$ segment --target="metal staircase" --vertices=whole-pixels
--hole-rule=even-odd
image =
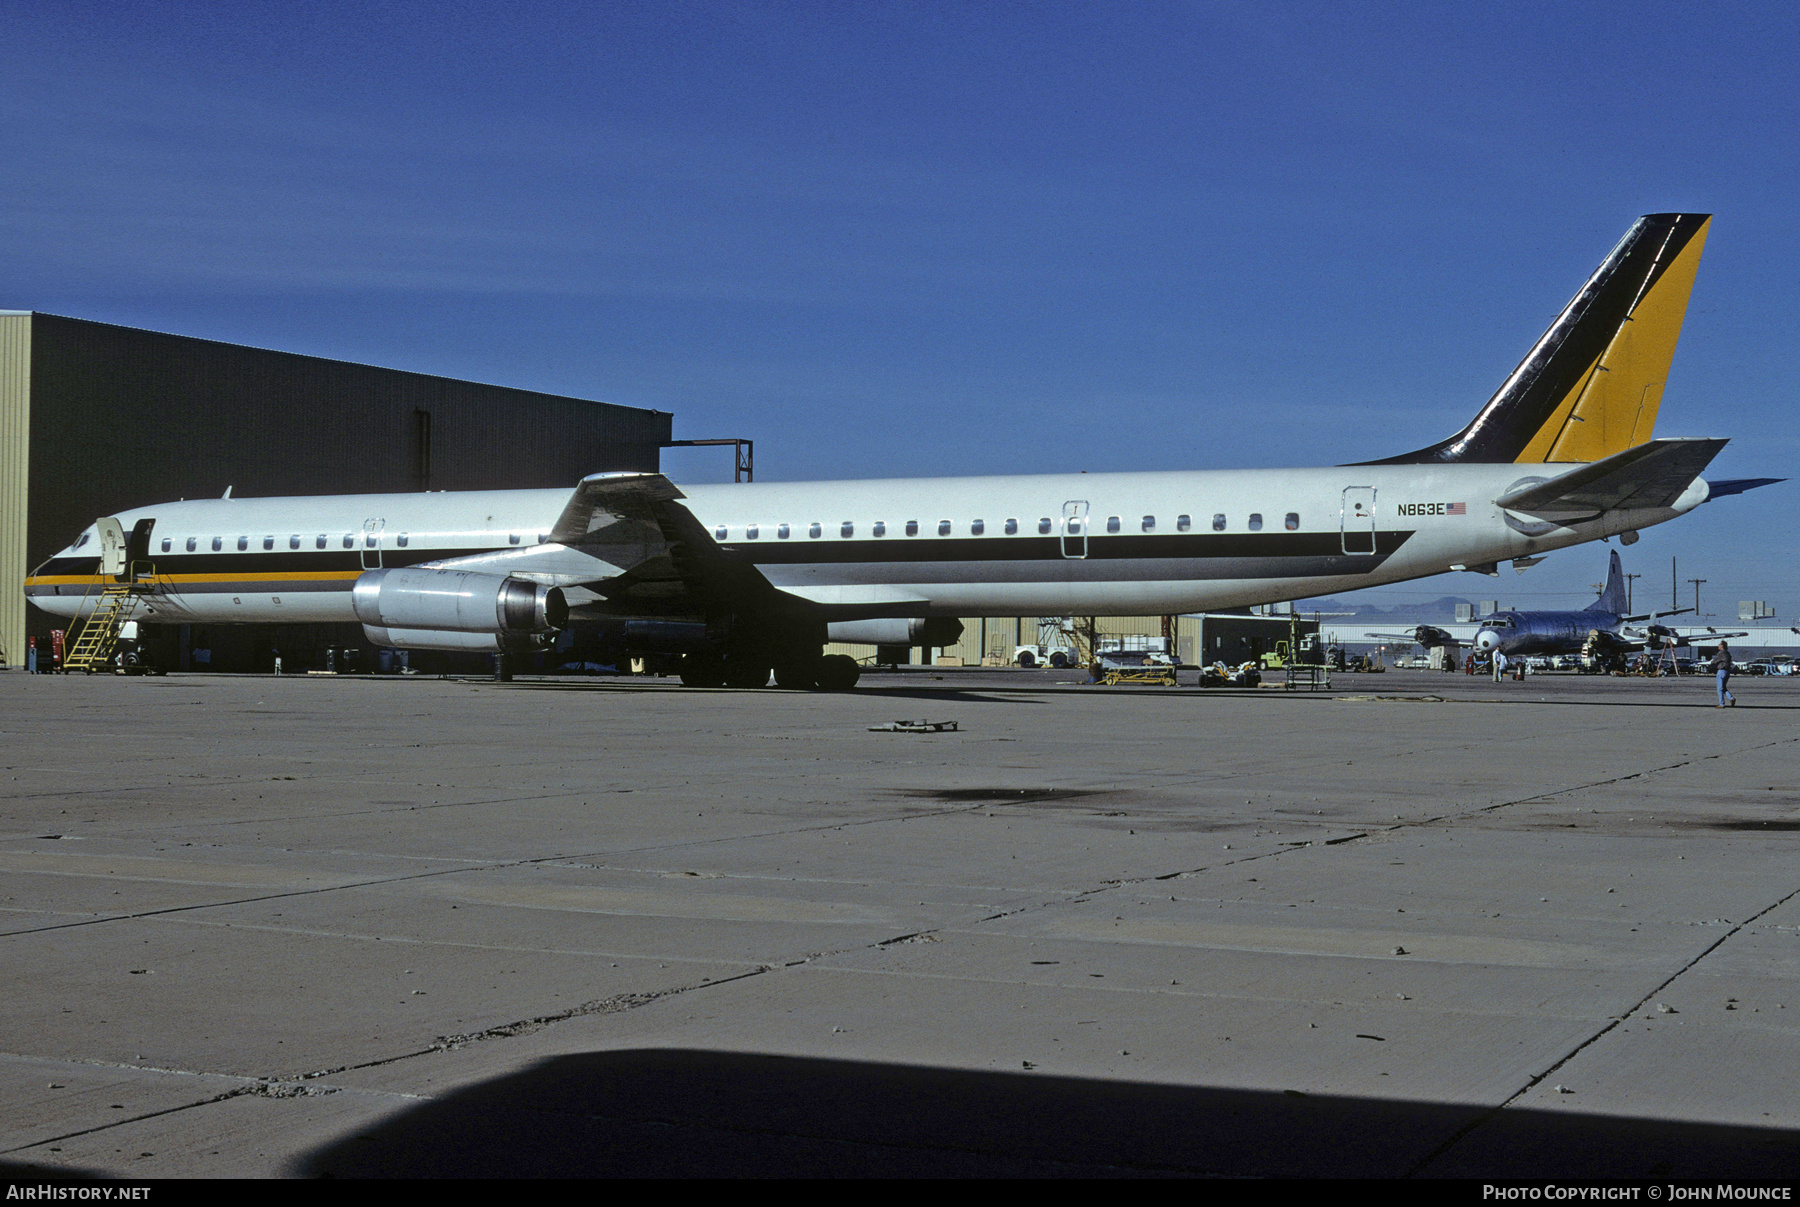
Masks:
[[[79,671],[90,674],[108,669],[116,648],[122,626],[131,616],[137,596],[154,590],[156,572],[148,563],[132,563],[130,571],[123,580],[108,581],[95,601],[95,605],[74,635],[63,665],[65,672]]]

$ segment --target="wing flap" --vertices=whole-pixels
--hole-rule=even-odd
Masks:
[[[1503,508],[1539,514],[1592,514],[1612,510],[1671,507],[1729,441],[1709,438],[1657,439],[1577,468],[1543,482],[1529,484],[1501,495],[1495,502]]]

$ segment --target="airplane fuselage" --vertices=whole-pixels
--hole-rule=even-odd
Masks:
[[[723,547],[752,562],[772,585],[829,617],[1168,614],[1246,605],[1397,582],[1544,552],[1671,520],[1706,499],[1701,479],[1670,507],[1610,511],[1591,519],[1554,524],[1504,511],[1491,501],[1528,476],[1540,478],[1564,466],[1450,463],[1317,468],[702,485],[684,488],[685,505]],[[181,501],[117,513],[125,530],[152,519],[147,542],[132,554],[154,565],[156,589],[139,600],[137,618],[166,623],[353,622],[350,588],[364,571],[478,558],[485,571],[548,582],[581,582],[575,553],[548,539],[571,492],[545,489]],[[92,607],[98,564],[91,529],[26,580],[27,595],[47,612],[73,617]],[[570,602],[604,610],[605,601],[590,595]]]
[[[1507,657],[1580,652],[1593,630],[1617,637],[1623,618],[1617,613],[1598,610],[1560,612],[1544,611],[1520,612],[1510,611],[1496,613],[1484,620],[1475,637],[1475,648],[1487,651],[1497,649]]]

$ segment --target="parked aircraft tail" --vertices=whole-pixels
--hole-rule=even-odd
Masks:
[[[1625,580],[1623,575],[1620,554],[1615,550],[1610,553],[1609,570],[1605,586],[1599,598],[1585,610],[1611,613],[1622,616],[1627,611],[1626,602]]]
[[[1651,440],[1663,390],[1712,215],[1671,213],[1641,216],[1479,413],[1461,432],[1432,446],[1373,464],[1591,462]]]

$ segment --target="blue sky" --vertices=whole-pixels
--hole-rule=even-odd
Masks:
[[[765,479],[1315,464],[1384,456],[1448,435],[1472,414],[1637,214],[1670,209],[1717,213],[1657,431],[1735,437],[1714,476],[1780,476],[1796,470],[1795,383],[1800,380],[1800,87],[1800,11],[1788,5],[1099,3],[71,4],[10,5],[0,40],[0,304],[671,410],[681,437],[752,436]],[[1800,605],[1793,485],[1720,502],[1645,535],[1626,566],[1666,582],[1670,555],[1703,578],[1709,611],[1768,597],[1790,618]],[[1375,592],[1384,603],[1456,593],[1541,607],[1585,602],[1605,552],[1588,546],[1501,581],[1454,575]],[[716,451],[670,455],[677,479],[716,480],[729,461]]]

